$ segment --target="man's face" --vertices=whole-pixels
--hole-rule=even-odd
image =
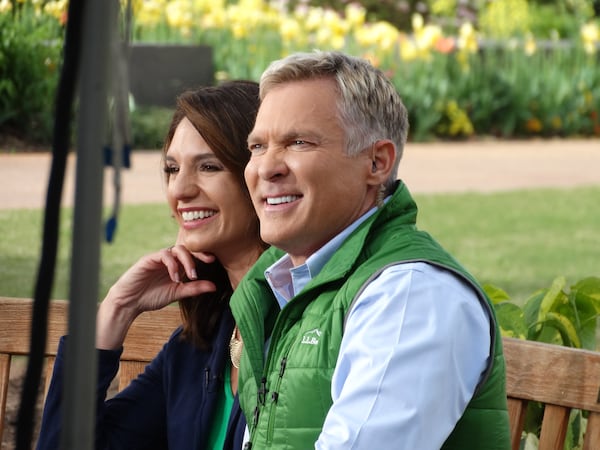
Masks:
[[[377,186],[369,186],[367,182],[373,164],[368,150],[357,156],[347,156],[344,147],[344,133],[336,113],[336,93],[335,82],[330,79],[314,80],[286,83],[270,91],[262,101],[254,128],[248,139],[249,147],[252,155],[245,171],[245,176],[260,223],[263,240],[289,253],[295,265],[302,264],[307,258],[374,205]]]

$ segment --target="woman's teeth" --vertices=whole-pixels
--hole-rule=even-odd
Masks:
[[[184,211],[186,212],[182,212],[182,217],[184,221],[190,221],[202,219],[215,215],[217,213],[214,211]]]

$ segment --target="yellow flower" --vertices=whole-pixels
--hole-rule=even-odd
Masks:
[[[459,35],[457,41],[457,47],[462,50],[466,51],[470,53],[476,53],[478,49],[477,35],[473,26],[470,22],[466,22],[461,25],[459,32]]]
[[[67,5],[66,0],[60,0],[56,1],[50,1],[45,4],[43,8],[45,13],[51,16],[60,21],[67,9]]]
[[[206,13],[201,17],[200,22],[202,27],[208,29],[219,29],[224,28],[227,22],[225,10],[221,9],[222,10],[217,10]]]
[[[12,2],[9,0],[0,0],[0,13],[6,13],[11,11],[12,9]]]
[[[401,42],[399,53],[402,60],[407,61],[412,61],[417,59],[419,55],[418,49],[413,41],[408,39]]]
[[[543,126],[540,120],[534,117],[535,118],[531,118],[526,121],[525,126],[526,130],[533,133],[539,133],[543,128]]]
[[[375,46],[382,50],[388,50],[394,46],[398,41],[401,33],[393,26],[389,23],[384,21],[379,21],[379,22],[368,24],[361,28],[356,30],[354,36],[359,44],[366,47]]]
[[[319,46],[328,46],[334,49],[338,50],[344,47],[345,41],[345,34],[335,33],[335,30],[324,27],[317,31],[315,38]]]
[[[215,11],[219,11],[219,10],[223,11],[225,7],[225,0],[193,0],[193,9],[200,13],[209,13]]]
[[[154,26],[158,24],[163,20],[164,14],[163,12],[166,7],[166,0],[147,0],[141,2],[138,8],[134,7],[134,14],[135,20],[138,26]]]
[[[324,14],[323,8],[319,7],[309,8],[306,16],[305,25],[306,29],[310,32],[318,30],[322,24],[322,18]]]
[[[424,24],[424,20],[422,15],[417,13],[416,13],[414,14],[413,14],[411,20],[413,32],[417,33],[419,31],[423,28]]]
[[[460,108],[455,100],[451,100],[447,103],[446,110],[446,115],[450,122],[448,129],[448,133],[452,136],[456,136],[460,135],[469,136],[474,133],[474,128],[466,112]]]
[[[580,32],[581,38],[583,42],[584,48],[587,53],[592,54],[596,52],[597,46],[600,40],[600,32],[598,26],[595,22],[591,22],[582,26]]]
[[[240,22],[236,22],[231,25],[231,30],[233,34],[234,38],[239,39],[246,37],[248,35],[248,31],[246,27],[241,23]]]
[[[347,5],[345,9],[345,14],[346,20],[351,27],[358,28],[364,25],[366,18],[366,9],[359,4],[353,3]]]
[[[528,0],[493,0],[495,1],[485,2],[483,7],[479,12],[479,23],[481,28],[487,36],[494,38],[504,38],[515,35],[520,32],[526,32],[529,27],[530,18],[528,4]]]
[[[166,10],[167,22],[170,27],[182,29],[189,28],[192,24],[192,12],[189,3],[181,0],[175,0],[170,2],[166,6]]]
[[[216,71],[215,74],[215,79],[220,82],[227,81],[229,78],[229,74],[225,71]]]
[[[282,39],[285,43],[289,43],[299,39],[301,37],[302,31],[300,24],[295,20],[291,18],[287,17],[283,17],[280,23],[279,30]]]
[[[525,40],[524,48],[525,54],[529,56],[533,55],[536,51],[537,49],[537,45],[535,40],[532,34],[528,33]]]
[[[323,32],[325,28],[334,36],[347,34],[350,28],[349,24],[336,12],[330,9],[322,11],[322,15],[320,17],[321,22],[318,27],[318,32]]]

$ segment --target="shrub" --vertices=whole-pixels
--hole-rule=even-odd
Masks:
[[[41,13],[30,3],[16,3],[14,8],[6,11],[0,11],[0,131],[13,133],[34,142],[39,141],[49,142],[51,138],[55,88],[57,83],[62,44],[60,24],[53,16]]]
[[[588,277],[580,280],[568,288],[565,277],[557,277],[550,287],[536,291],[521,305],[511,301],[508,295],[503,290],[491,285],[483,286],[493,302],[502,334],[506,336],[596,351],[598,347],[597,328],[598,317],[600,313],[600,277]],[[521,443],[527,448],[537,448],[540,426],[544,412],[541,404],[534,402],[528,410],[525,425],[525,432]],[[582,448],[586,417],[579,409],[571,412],[565,449],[574,450]]]
[[[162,147],[169,123],[174,110],[168,108],[154,107],[136,107],[131,111],[130,120],[131,118],[132,147],[136,149],[157,149]]]

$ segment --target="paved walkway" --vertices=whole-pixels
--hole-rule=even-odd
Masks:
[[[486,141],[462,143],[408,143],[399,173],[414,193],[457,192],[475,191],[484,192],[543,187],[570,187],[590,185],[600,185],[600,139],[583,140]],[[0,208],[42,208],[45,200],[51,157],[50,153],[8,153],[0,151],[0,178],[2,185],[0,192]],[[159,151],[134,151],[132,155],[132,169],[124,170],[122,178],[122,203],[150,203],[164,201]],[[63,205],[73,205],[76,159],[72,154],[69,159],[63,194]],[[112,203],[112,169],[106,169],[104,198],[107,204]]]

